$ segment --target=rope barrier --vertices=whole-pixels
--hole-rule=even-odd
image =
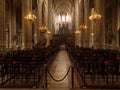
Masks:
[[[71,66],[69,66],[69,70],[68,68],[67,72],[64,77],[58,80],[54,78],[52,74],[50,72],[46,66],[46,69],[47,71],[50,76],[54,81],[59,82],[65,79],[68,74],[70,70]]]

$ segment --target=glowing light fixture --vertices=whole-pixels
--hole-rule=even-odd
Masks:
[[[86,28],[87,30],[87,26],[83,24],[84,25],[80,25],[80,28],[85,30]]]
[[[94,33],[89,34],[92,36],[94,36]]]
[[[39,28],[41,33],[46,33],[47,31],[47,27],[46,26],[42,26]]]
[[[27,15],[24,17],[26,20],[31,22],[36,20],[37,17],[32,13],[32,1],[30,0],[30,9]]]
[[[90,20],[95,21],[101,19],[101,15],[97,13],[96,12],[95,10],[91,16],[89,16],[89,18]]]
[[[47,31],[47,34],[50,35],[52,33],[49,31]]]
[[[35,21],[37,17],[31,12],[33,11],[29,11],[28,13],[24,18],[29,21],[32,22],[30,21]]]
[[[75,31],[75,34],[80,34],[80,31]]]

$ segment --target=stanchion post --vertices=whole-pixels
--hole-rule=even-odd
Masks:
[[[72,88],[74,88],[74,70],[72,65],[71,67],[71,76]]]
[[[84,70],[83,73],[84,71],[83,76],[83,80],[84,86],[83,87],[87,86],[86,85],[85,80],[85,68]]]
[[[45,88],[47,88],[47,66],[45,66]]]

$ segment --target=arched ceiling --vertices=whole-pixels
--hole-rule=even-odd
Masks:
[[[55,13],[58,15],[63,13],[66,14],[71,14],[72,12],[72,8],[74,4],[74,0],[53,0],[54,7],[55,9]]]

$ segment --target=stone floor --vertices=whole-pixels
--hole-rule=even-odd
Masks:
[[[70,62],[68,55],[66,51],[60,51],[57,56],[54,62],[53,63],[51,69],[50,67],[50,71],[53,77],[58,80],[62,79],[64,77],[68,70],[70,65],[71,65]],[[69,88],[71,84],[70,81],[71,83],[71,77],[70,79],[71,74],[71,70],[70,70],[67,76],[63,81],[59,82],[57,82],[51,79],[51,78],[48,74],[48,87],[50,88],[54,88],[58,87],[61,88],[66,87],[64,88]]]

